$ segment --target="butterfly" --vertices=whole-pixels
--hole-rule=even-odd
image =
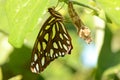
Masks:
[[[48,12],[50,13],[50,16],[45,22],[42,26],[40,30],[34,45],[32,53],[32,56],[30,68],[33,73],[39,73],[43,71],[44,71],[45,68],[54,60],[59,57],[62,57],[66,55],[67,54],[71,54],[71,51],[73,48],[70,35],[68,33],[63,23],[63,18],[61,14],[57,11],[56,12],[54,7],[50,8],[48,8]]]
[[[73,6],[73,5],[72,1],[68,1],[68,12],[73,24],[74,24],[75,28],[76,27],[78,35],[83,39],[89,44],[92,40],[91,35],[90,37],[91,32],[89,28],[85,26],[81,19],[79,17]]]

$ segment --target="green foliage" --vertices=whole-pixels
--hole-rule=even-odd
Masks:
[[[99,37],[98,43],[96,42],[95,41],[96,46],[99,42],[102,46],[101,47],[97,46],[100,50],[98,53],[99,55],[96,70],[95,68],[89,69],[84,68],[84,67],[81,62],[81,55],[82,49],[86,46],[91,46],[89,45],[84,45],[84,42],[81,41],[77,35],[75,28],[74,29],[73,24],[69,23],[66,24],[68,30],[72,38],[73,45],[73,49],[71,55],[68,55],[63,58],[60,58],[49,65],[49,67],[42,73],[40,75],[34,74],[29,70],[31,55],[31,46],[33,46],[35,40],[40,28],[45,20],[47,20],[43,18],[46,17],[46,13],[43,12],[47,12],[47,8],[52,6],[56,6],[57,2],[56,0],[0,0],[0,45],[0,61],[0,79],[5,79],[3,80],[11,79],[15,79],[17,78],[25,80],[78,80],[119,80],[120,78],[119,73],[120,75],[120,48],[119,44],[120,40],[120,8],[120,0],[96,0],[95,2],[91,1],[92,2],[85,0],[75,0],[74,3],[75,10],[76,10],[80,17],[83,21],[85,25],[89,26],[93,35],[95,35],[95,37],[93,37],[93,41]],[[96,16],[103,21],[104,25],[101,27],[96,27],[100,29],[98,29],[96,30],[95,26],[96,26],[94,19],[95,15]],[[58,11],[65,17],[69,17],[67,13],[67,7],[66,9],[67,4],[65,4],[62,9],[62,10]],[[102,36],[97,34],[97,31],[98,30],[100,30],[105,33],[103,35],[103,39]],[[8,37],[9,43],[13,46],[12,48],[8,46],[5,42],[8,39],[5,37]],[[60,5],[62,1],[66,3],[69,0],[58,0]],[[101,25],[99,22],[96,24]],[[25,39],[26,43],[24,44],[23,45]],[[99,41],[104,41],[102,45],[102,42]],[[1,34],[5,34],[6,35],[1,35]],[[91,53],[88,54],[91,56]],[[62,6],[57,6],[60,7]],[[94,14],[89,14],[92,13]],[[19,48],[21,49],[16,49]]]
[[[111,51],[114,49],[112,49],[113,45],[112,43],[115,35],[111,31],[110,29],[112,29],[112,31],[115,30],[115,26],[113,25],[108,24],[109,22],[109,20],[107,18],[109,18],[112,23],[112,24],[116,24],[116,27],[118,27],[117,29],[119,28],[120,24],[119,22],[120,20],[120,7],[117,6],[120,6],[120,1],[118,0],[110,0],[112,1],[106,0],[97,0],[97,2],[100,6],[105,12],[106,18],[105,35],[104,39],[103,43],[104,42],[100,52],[99,55],[100,53],[98,61],[98,65],[96,75],[96,80],[102,80],[100,79],[105,80],[110,80],[110,79],[110,78],[109,78],[105,79],[104,76],[105,78],[105,74],[102,74],[106,72],[104,71],[108,71],[106,70],[117,65],[120,63],[120,49],[116,52]],[[112,73],[108,73],[109,75],[114,74],[116,74],[115,71],[119,71],[120,70],[119,67],[116,67],[116,70],[113,70]],[[111,79],[112,79],[115,80],[117,79],[112,78]],[[106,76],[109,77],[111,76]]]
[[[2,69],[0,67],[0,80],[4,79],[2,77]]]
[[[111,47],[112,40],[113,36],[111,32],[108,27],[109,26],[106,26],[105,31],[105,37],[103,45],[99,56],[98,62],[98,66],[96,76],[96,80],[101,80],[102,76],[105,76],[103,74],[105,71],[106,70],[110,68],[115,66],[116,65],[120,63],[120,57],[119,59],[120,55],[120,51],[116,52],[112,52]],[[119,70],[119,68],[117,69],[116,67],[116,70]]]
[[[42,17],[44,11],[47,5],[48,0],[43,0],[37,1],[31,0],[27,1],[29,0],[20,1],[22,0],[15,0],[17,1],[11,0],[7,0],[5,5],[7,17],[8,17],[9,24],[10,30],[9,41],[13,46],[17,47],[21,47],[24,41],[24,39],[27,33],[31,31],[36,25],[38,23],[38,19],[41,17]]]
[[[119,23],[120,19],[120,0],[96,0],[97,2],[100,6],[105,12],[107,16],[111,19],[111,21],[115,23],[119,26],[120,26],[120,21]]]

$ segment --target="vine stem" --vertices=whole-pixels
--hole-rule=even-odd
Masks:
[[[99,10],[98,9],[88,5],[81,3],[80,3],[76,1],[70,1],[74,3],[72,4],[75,4],[88,8],[98,12]]]
[[[84,7],[91,9],[97,12],[99,12],[99,9],[96,8],[89,5],[87,5],[82,3],[76,2],[78,1],[69,0],[62,0],[61,3],[62,1],[65,2],[67,5],[69,1],[70,1],[74,4]]]

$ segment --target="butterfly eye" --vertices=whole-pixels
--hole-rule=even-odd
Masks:
[[[54,8],[49,8],[49,12],[51,16],[47,19],[41,28],[36,40],[35,43],[32,53],[31,67],[30,67],[32,72],[36,73],[40,73],[41,72],[55,59],[59,57],[62,57],[66,55],[66,54],[70,54],[73,47],[72,46],[71,39],[63,23],[63,18],[61,14],[54,10]]]

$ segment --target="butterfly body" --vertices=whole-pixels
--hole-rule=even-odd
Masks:
[[[55,8],[48,8],[48,12],[50,13],[50,16],[45,22],[40,30],[40,31],[35,42],[34,47],[32,53],[31,67],[30,67],[32,72],[37,73],[39,73],[43,71],[51,62],[52,61],[57,58],[59,57],[63,57],[66,54],[70,54],[72,49],[73,48],[71,43],[71,39],[65,27],[64,26],[63,22],[63,18],[61,14],[58,12],[53,9]]]

